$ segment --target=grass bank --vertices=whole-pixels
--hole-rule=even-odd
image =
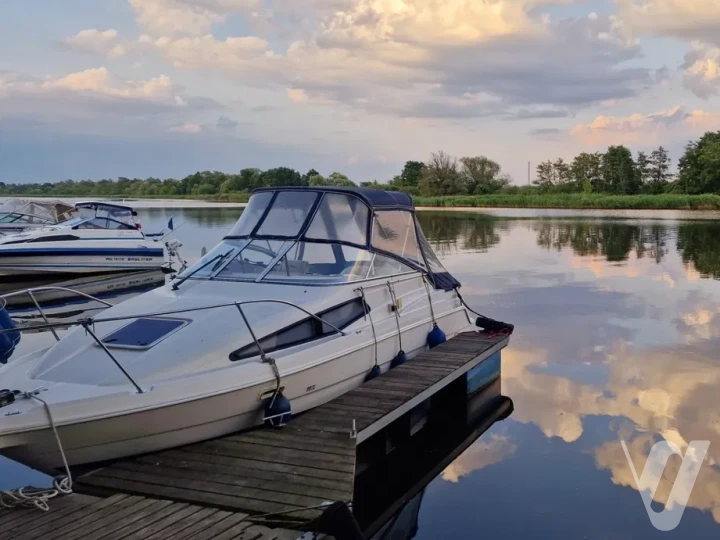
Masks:
[[[656,195],[625,195],[575,194],[501,194],[473,196],[418,197],[414,198],[416,206],[435,207],[487,207],[532,208],[587,209],[644,209],[703,210],[720,210],[720,195],[707,194],[703,195],[664,194]]]
[[[663,210],[720,210],[720,195],[707,194],[701,195],[668,194],[652,195],[617,195],[572,193],[574,194],[499,194],[475,196],[467,195],[432,197],[414,197],[415,206],[444,208],[483,207],[528,208],[584,209],[602,209],[615,210],[630,209]],[[119,198],[149,200],[158,199],[191,200],[213,202],[247,202],[249,194],[242,192],[233,192],[213,195],[158,195],[154,196],[140,195],[113,196],[103,195],[42,195],[36,194],[12,195],[13,197],[90,198]],[[0,195],[0,199],[9,195],[4,196]]]

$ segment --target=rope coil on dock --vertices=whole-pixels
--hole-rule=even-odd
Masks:
[[[23,487],[15,490],[0,491],[0,508],[34,507],[45,512],[50,511],[49,500],[59,496],[72,494],[73,481],[71,473],[58,431],[48,403],[37,394],[45,389],[40,388],[33,391],[20,393],[16,395],[18,399],[34,399],[42,403],[45,410],[62,458],[66,474],[53,478],[52,487],[44,488]]]

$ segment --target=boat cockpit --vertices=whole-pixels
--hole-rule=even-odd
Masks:
[[[186,280],[246,281],[317,285],[333,285],[420,272],[426,274],[436,288],[450,290],[460,284],[449,275],[432,251],[417,222],[411,198],[403,193],[388,192],[359,188],[305,188],[279,187],[256,189],[239,220],[222,242],[179,276],[174,286],[178,287]]]

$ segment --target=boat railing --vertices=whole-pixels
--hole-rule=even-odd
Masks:
[[[144,393],[142,389],[112,353],[102,340],[96,334],[94,328],[95,324],[135,320],[145,318],[152,318],[232,307],[237,309],[257,348],[262,361],[274,365],[274,360],[268,357],[264,351],[242,307],[254,304],[281,304],[299,310],[313,319],[331,328],[343,336],[348,335],[343,330],[319,316],[292,302],[275,299],[267,299],[236,301],[197,307],[142,313],[138,314],[109,317],[87,317],[74,321],[58,323],[53,323],[48,320],[32,292],[42,289],[54,289],[50,287],[39,287],[39,288],[20,291],[0,296],[0,300],[6,301],[8,297],[26,293],[30,296],[40,313],[45,323],[22,328],[0,330],[0,334],[19,331],[21,332],[31,330],[35,331],[50,330],[59,342],[60,339],[55,330],[61,328],[65,329],[71,326],[82,326],[140,394]],[[76,290],[59,287],[54,288],[72,292],[84,297],[101,302],[109,306],[113,305],[102,300]]]
[[[69,293],[78,296],[100,303],[111,308],[113,304],[101,299],[80,291],[66,287],[52,286],[44,286],[42,287],[36,287],[12,292],[0,296],[0,300],[3,300],[2,308],[6,308],[8,299],[19,296],[26,295],[29,297],[46,325],[52,325],[42,308],[35,295],[39,293],[51,291],[57,291]],[[48,328],[58,342],[60,339],[54,325]],[[62,324],[66,327],[73,323],[66,322]],[[38,325],[33,325],[32,329],[37,331]]]

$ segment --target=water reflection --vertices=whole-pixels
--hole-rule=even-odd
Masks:
[[[481,535],[492,537],[681,538],[716,537],[720,531],[720,407],[717,397],[720,378],[720,226],[716,221],[697,222],[648,219],[603,219],[598,212],[589,217],[511,219],[501,212],[494,216],[474,213],[432,211],[419,213],[420,224],[449,271],[463,283],[463,296],[482,313],[516,324],[516,333],[503,359],[503,393],[514,401],[515,411],[508,420],[490,426],[481,438],[441,468],[430,485],[414,494],[396,522],[411,523],[404,538],[474,538]],[[710,447],[680,526],[672,533],[658,533],[649,522],[619,441],[625,440],[638,473],[643,469],[651,445],[660,438],[676,443],[684,450],[691,440],[710,440]],[[189,260],[220,240],[239,213],[239,209],[141,210],[146,222],[160,226],[172,215],[187,224],[176,233]],[[366,513],[369,522],[380,521],[401,469],[393,467],[368,484],[376,485]],[[666,503],[681,460],[672,457],[655,498],[659,507]],[[452,429],[437,432],[429,448],[454,444]],[[406,459],[411,470],[422,458]]]
[[[541,222],[536,225],[538,245],[547,249],[562,250],[570,247],[578,256],[602,256],[609,262],[625,262],[633,251],[636,258],[651,257],[659,265],[667,252],[667,242],[670,232],[666,226],[657,224],[641,226],[625,223],[563,223]]]
[[[710,223],[697,223],[681,225],[678,230],[678,236],[677,247],[682,256],[684,262],[693,264],[696,270],[704,277],[711,277],[715,279],[720,279],[720,224],[716,222]]]
[[[716,262],[720,262],[720,231],[715,223],[592,220],[516,221],[483,259],[462,251],[448,255],[443,262],[470,290],[464,295],[482,311],[517,324],[517,331],[503,361],[503,390],[516,403],[513,417],[468,450],[450,469],[451,474],[425,494],[419,537],[432,538],[422,524],[440,518],[432,509],[473,497],[477,504],[467,503],[460,524],[434,533],[467,537],[470,530],[511,538],[526,537],[530,525],[534,536],[633,537],[687,537],[716,536],[720,528],[720,404],[716,398],[720,380],[720,303],[720,284],[707,277],[718,277]],[[653,443],[662,439],[676,443],[684,452],[691,440],[709,440],[711,445],[679,528],[671,533],[659,533],[650,525],[620,442],[625,440],[639,475]],[[486,490],[500,490],[493,506],[513,510],[526,517],[525,527],[476,509],[491,502],[478,495]],[[659,511],[667,501],[682,460],[672,457],[654,499]],[[482,465],[464,475],[463,459]],[[503,488],[508,478],[513,488]]]
[[[468,250],[484,252],[496,245],[501,241],[500,231],[508,229],[508,224],[505,220],[501,220],[482,214],[464,214],[458,218],[454,218],[448,215],[448,212],[432,211],[424,211],[417,214],[420,224],[425,234],[433,243],[433,248],[438,255],[445,256],[463,250]]]

